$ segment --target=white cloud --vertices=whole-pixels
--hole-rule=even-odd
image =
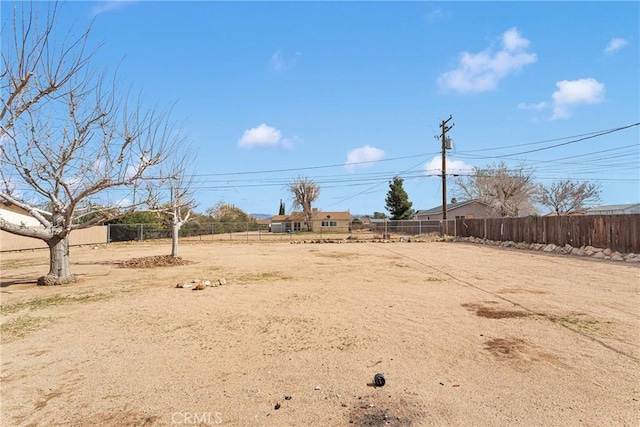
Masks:
[[[119,9],[123,7],[128,4],[135,2],[137,0],[109,0],[103,1],[98,3],[93,9],[93,14],[96,15],[107,12]]]
[[[624,47],[629,43],[628,40],[620,38],[612,38],[614,39],[610,40],[604,51],[605,54],[610,55],[616,52]]]
[[[442,18],[443,14],[442,10],[440,9],[436,9],[424,15],[424,18],[430,23]]]
[[[292,148],[302,142],[302,141],[298,136],[283,138],[281,131],[262,122],[259,126],[246,130],[241,138],[238,142],[238,146],[246,148],[251,148],[261,146],[281,146],[284,148]]]
[[[257,127],[246,130],[237,144],[242,147],[267,146],[271,146],[278,145],[281,139],[281,132],[275,128],[262,123]]]
[[[446,172],[447,176],[452,175],[458,175],[467,174],[473,171],[473,166],[459,160],[452,160],[448,158],[446,160]],[[442,173],[442,160],[441,156],[434,156],[432,160],[426,163],[425,164],[423,169],[426,175],[431,176],[440,176]]]
[[[517,28],[511,28],[501,35],[501,49],[495,52],[490,48],[476,54],[465,52],[461,53],[458,67],[440,75],[437,82],[444,90],[452,90],[459,93],[477,93],[489,91],[496,88],[500,80],[513,73],[520,71],[524,66],[536,62],[537,58],[536,54],[527,52],[530,41],[522,37]]]
[[[293,148],[301,143],[302,141],[299,137],[295,136],[288,138],[283,138],[280,142],[282,147],[290,149]]]
[[[347,153],[347,159],[344,166],[345,170],[349,172],[354,172],[357,168],[370,167],[375,162],[384,159],[386,154],[383,150],[367,145],[352,150]]]
[[[276,51],[271,57],[269,67],[272,71],[279,72],[286,70],[294,66],[302,55],[302,52],[297,51],[291,56],[287,58],[281,51]]]
[[[530,104],[522,103],[518,104],[518,108],[520,109],[527,110],[536,110],[538,111],[543,110],[549,107],[549,103],[542,101],[544,102],[534,103],[528,103]]]
[[[569,111],[570,107],[582,104],[596,104],[604,101],[605,85],[592,78],[587,78],[570,81],[566,80],[560,81],[556,83],[558,90],[552,94],[554,105],[554,111],[552,119],[568,118],[571,115]]]

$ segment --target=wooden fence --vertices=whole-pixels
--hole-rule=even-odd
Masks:
[[[497,241],[507,241],[564,245],[568,244],[574,247],[591,246],[602,248],[607,248],[624,253],[640,253],[640,214],[629,214],[625,215],[602,215],[507,218],[467,219],[456,219],[456,235],[463,237],[477,237]]]
[[[23,250],[48,248],[45,242],[39,239],[15,235],[4,231],[0,231],[0,252]],[[97,226],[88,228],[76,230],[72,231],[69,237],[69,242],[71,246],[87,244],[100,244],[107,243],[107,226]]]

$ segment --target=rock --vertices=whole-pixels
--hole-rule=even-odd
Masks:
[[[178,288],[183,288],[185,287],[185,283],[181,282],[177,283],[175,287]]]
[[[205,284],[201,282],[197,284],[193,289],[194,290],[202,290],[206,289],[206,285],[203,285]]]
[[[589,256],[595,255],[594,254],[595,252],[593,250],[589,249],[587,250],[585,250],[584,255]]]
[[[200,279],[194,279],[190,280],[190,283],[199,283],[200,281]]]
[[[223,286],[221,285],[226,285],[227,283],[226,279],[224,278],[219,278],[218,281],[218,285]]]
[[[626,262],[631,263],[635,263],[640,262],[640,257],[629,257],[625,259]]]
[[[607,248],[603,250],[603,254],[606,256],[610,256],[612,253],[611,249]]]
[[[571,255],[579,256],[580,254],[580,249],[578,248],[573,248],[571,252]]]
[[[210,286],[211,284],[212,283],[208,280],[206,280],[203,282],[205,285],[206,286]]]
[[[624,261],[623,255],[616,251],[617,252],[612,253],[611,256],[611,260],[616,261]]]
[[[597,259],[604,259],[605,257],[604,253],[601,251],[599,252],[595,252],[592,257],[592,258]]]
[[[593,247],[592,250],[594,253],[603,252],[603,249],[601,248]]]
[[[556,245],[552,244],[548,244],[548,245],[544,247],[543,251],[546,252],[552,252],[556,249]]]

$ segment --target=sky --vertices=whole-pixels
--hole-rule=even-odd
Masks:
[[[400,175],[414,209],[429,209],[442,204],[440,124],[447,119],[453,148],[447,151],[447,175],[448,199],[456,196],[455,180],[493,163],[505,162],[510,168],[524,167],[543,185],[567,179],[601,184],[601,204],[640,203],[640,2],[346,2],[76,1],[60,3],[60,24],[82,30],[93,22],[90,44],[98,47],[93,63],[117,73],[120,80],[142,92],[148,105],[169,106],[185,141],[198,152],[189,173],[194,175],[198,213],[222,200],[249,213],[277,214],[281,199],[290,213],[293,204],[286,185],[299,177],[308,177],[321,186],[320,196],[314,206],[323,211],[347,211],[358,215],[383,212],[390,179]]]

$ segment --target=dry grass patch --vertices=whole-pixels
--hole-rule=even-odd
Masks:
[[[21,316],[6,322],[5,322],[0,325],[0,341],[4,343],[10,342],[22,338],[28,334],[41,329],[52,321],[53,317],[41,317]]]
[[[99,293],[97,294],[60,295],[55,295],[30,299],[13,303],[9,303],[0,305],[0,314],[5,315],[18,312],[27,309],[31,311],[39,310],[55,306],[77,303],[82,303],[106,300],[113,297],[113,295]]]
[[[153,268],[157,267],[180,266],[192,264],[190,263],[192,262],[184,260],[180,257],[174,257],[170,255],[162,255],[158,256],[153,256],[134,258],[117,264],[122,268]]]
[[[280,271],[271,271],[267,272],[258,273],[242,275],[235,280],[239,283],[245,284],[255,282],[260,282],[280,280],[290,280],[294,278]]]

